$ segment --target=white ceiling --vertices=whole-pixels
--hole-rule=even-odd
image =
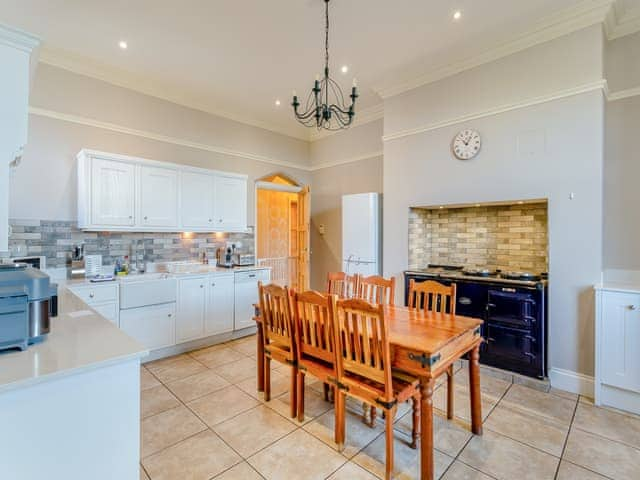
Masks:
[[[306,94],[323,65],[323,0],[181,0],[0,0],[0,21],[42,37],[44,60],[103,78],[190,106],[260,125],[295,136],[307,138],[310,130],[297,126],[289,106],[292,89]],[[602,4],[604,0],[331,0],[332,29],[330,38],[333,75],[348,88],[354,75],[358,78],[361,92],[359,110],[378,107],[382,101],[377,92],[391,87],[401,78],[426,72],[432,67],[466,59],[529,31],[560,12],[589,2]],[[129,48],[125,52],[117,47],[120,39],[128,41]],[[454,23],[452,13],[459,8],[463,18]],[[345,64],[351,69],[347,75],[340,74],[339,67]],[[281,107],[275,107],[275,99],[283,101]]]

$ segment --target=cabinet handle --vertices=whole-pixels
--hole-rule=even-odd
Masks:
[[[168,317],[172,317],[172,313],[170,313],[169,312]]]
[[[211,285],[212,287],[216,287],[214,286],[217,284],[213,283]]]
[[[219,220],[219,223],[222,223],[223,221],[223,220],[221,217]]]
[[[200,285],[200,288],[204,288],[204,285]]]
[[[130,214],[128,218],[131,219],[134,217],[131,215]]]
[[[207,219],[209,220],[207,221],[211,223],[212,221],[212,219]]]
[[[94,296],[94,293],[90,293],[89,296],[90,298],[94,298],[95,294]]]
[[[148,216],[144,216],[144,220],[148,220]]]
[[[255,274],[251,274],[250,276],[249,274],[249,278],[254,278],[257,276]]]
[[[633,311],[636,310],[637,307],[634,305],[630,305],[629,304],[628,309]]]

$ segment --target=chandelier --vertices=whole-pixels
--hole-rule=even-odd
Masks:
[[[358,98],[356,80],[354,79],[350,97],[350,105],[347,106],[342,90],[336,81],[329,77],[329,0],[324,0],[325,4],[325,65],[323,77],[317,76],[312,89],[307,98],[303,112],[299,112],[300,103],[294,90],[292,105],[296,119],[302,124],[308,127],[315,127],[319,130],[323,129],[333,131],[347,128],[352,124],[355,113],[354,109],[356,100]]]

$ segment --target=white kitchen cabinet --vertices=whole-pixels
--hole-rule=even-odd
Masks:
[[[146,166],[141,166],[139,175],[140,209],[139,215],[140,223],[143,227],[178,227],[178,171],[174,169],[162,168]]]
[[[125,162],[94,158],[91,167],[91,224],[109,227],[130,227],[135,225],[135,165]]]
[[[214,210],[215,230],[220,231],[230,232],[237,231],[244,231],[247,227],[247,183],[246,179],[233,176],[217,175],[215,178],[214,201]]]
[[[181,184],[181,223],[182,227],[195,230],[204,229],[212,230],[214,225],[214,198],[215,178],[212,174],[186,171],[182,173]]]
[[[147,348],[151,350],[171,346],[175,344],[176,311],[176,303],[162,304],[121,310],[120,315],[120,328]]]
[[[180,343],[201,338],[205,335],[205,316],[206,308],[208,276],[180,278],[178,284],[176,331],[176,343]]]
[[[115,324],[119,326],[119,285],[116,283],[109,283],[105,284],[85,285],[73,285],[68,288],[72,292],[98,313]]]
[[[595,399],[597,405],[606,405],[640,414],[640,291],[627,291],[599,289],[596,294],[596,383]]]
[[[0,63],[2,70],[0,77],[0,252],[8,250],[9,185],[9,164],[21,156],[22,151],[27,142],[29,91],[30,83],[30,61],[31,53],[39,42],[35,37],[0,24]]]
[[[235,304],[234,329],[238,330],[257,325],[253,319],[255,312],[253,305],[258,303],[258,282],[268,283],[270,276],[270,270],[252,270],[246,271],[235,272]]]
[[[209,276],[205,328],[205,335],[209,336],[233,331],[234,327],[234,273],[213,275]]]

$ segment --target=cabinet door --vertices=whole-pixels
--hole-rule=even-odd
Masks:
[[[165,304],[131,309],[121,310],[120,315],[120,328],[141,343],[147,348],[152,349],[156,349],[174,345],[175,333],[175,303]]]
[[[238,330],[257,325],[253,319],[255,312],[253,305],[258,303],[258,282],[268,283],[270,276],[270,270],[257,270],[255,271],[247,271],[235,273],[235,300],[234,329]]]
[[[608,385],[640,393],[640,341],[640,296],[634,294],[606,292],[603,297],[601,336],[598,340],[601,351],[602,382]]]
[[[91,180],[92,184],[91,195],[91,206],[92,224],[108,226],[135,226],[134,216],[135,212],[135,165],[116,161],[100,159],[92,159]]]
[[[188,172],[183,172],[181,183],[181,218],[182,226],[186,228],[214,230],[214,214],[213,210],[214,200],[214,176],[207,174]]]
[[[246,229],[247,225],[247,180],[243,178],[233,177],[221,176],[215,176],[214,206],[215,216],[215,228],[219,231],[241,231]]]
[[[204,327],[207,277],[197,277],[180,279],[178,283],[178,298],[176,328],[176,343],[180,343],[204,337]]]
[[[177,214],[177,210],[178,200],[177,196],[178,184],[178,174],[177,170],[153,167],[142,166],[140,170],[140,225],[146,227],[177,227],[178,223]]]
[[[213,275],[209,277],[208,294],[205,329],[205,334],[208,336],[232,331],[234,327],[234,277],[232,273],[231,275]]]

